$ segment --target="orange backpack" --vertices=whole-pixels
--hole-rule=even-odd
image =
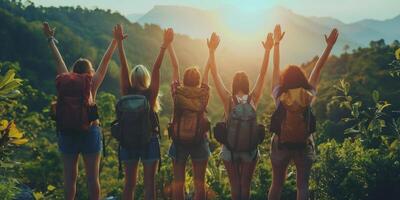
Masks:
[[[187,146],[197,144],[202,140],[207,132],[210,128],[210,124],[205,113],[207,104],[200,99],[204,95],[208,95],[208,91],[206,91],[202,88],[189,87],[179,86],[177,90],[174,100],[174,117],[172,122],[169,126],[169,132],[170,136],[174,141],[177,144],[183,145]]]
[[[289,147],[298,148],[304,147],[307,143],[309,136],[315,131],[316,127],[316,120],[313,114],[309,103],[299,103],[290,98],[297,98],[296,95],[291,96],[290,92],[287,93],[283,93],[278,97],[277,108],[273,114],[271,118],[271,122],[270,131],[275,133],[279,139],[279,143],[285,144]],[[299,90],[293,92],[296,93],[305,92],[301,88],[293,90]]]

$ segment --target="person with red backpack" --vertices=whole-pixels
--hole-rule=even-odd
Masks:
[[[51,28],[46,21],[43,25],[43,30],[57,64],[56,65],[57,75],[56,79],[57,97],[57,102],[55,108],[56,125],[57,127],[59,149],[62,154],[64,177],[64,181],[65,199],[70,200],[75,199],[76,191],[76,183],[78,174],[78,162],[79,154],[82,154],[86,172],[89,191],[89,198],[93,200],[100,200],[100,194],[99,171],[100,159],[100,154],[102,147],[102,138],[98,113],[97,112],[97,107],[95,102],[97,91],[103,80],[107,71],[108,65],[117,44],[115,40],[112,41],[101,61],[97,71],[94,70],[91,63],[88,59],[78,59],[73,65],[71,73],[67,68],[61,55],[56,45],[58,43],[54,36],[55,32],[55,28]]]
[[[112,134],[119,141],[119,158],[124,164],[125,182],[122,199],[127,200],[133,200],[137,179],[137,172],[139,161],[143,162],[144,170],[144,199],[148,200],[152,200],[156,199],[155,184],[155,174],[158,165],[161,161],[159,140],[160,130],[157,113],[160,109],[160,105],[158,97],[160,82],[160,69],[166,49],[168,48],[173,40],[173,33],[172,29],[165,29],[163,42],[160,48],[158,56],[153,66],[151,78],[147,69],[142,65],[138,65],[133,68],[129,77],[128,68],[128,64],[123,45],[123,40],[128,36],[123,33],[122,25],[118,25],[114,36],[118,43],[118,47],[121,66],[121,74],[120,83],[122,96],[116,105],[117,119],[113,126]]]
[[[314,143],[312,135],[315,131],[316,125],[316,121],[315,117],[311,111],[311,104],[315,97],[321,71],[339,35],[337,30],[333,29],[329,37],[325,36],[327,46],[323,54],[319,59],[314,67],[308,80],[305,74],[301,68],[295,65],[289,65],[281,74],[279,68],[279,44],[284,35],[279,25],[276,25],[274,32],[274,64],[272,84],[272,95],[275,101],[276,109],[271,118],[270,131],[274,133],[271,142],[271,155],[270,157],[272,165],[272,184],[269,190],[268,197],[269,200],[276,200],[280,199],[282,189],[284,184],[289,163],[293,161],[296,167],[297,196],[297,200],[305,200],[309,198],[308,189],[308,183],[311,170],[312,164],[315,159],[315,154]]]
[[[206,65],[202,79],[200,72],[197,67],[190,67],[186,69],[181,84],[179,73],[179,66],[172,43],[168,48],[173,68],[173,80],[171,86],[171,91],[174,107],[172,120],[168,129],[170,137],[172,141],[169,151],[169,155],[173,161],[173,172],[174,176],[173,185],[173,200],[184,200],[185,174],[185,168],[188,157],[192,159],[195,190],[194,197],[195,200],[201,200],[206,199],[205,184],[205,174],[209,156],[211,154],[208,141],[208,132],[210,128],[210,124],[206,116],[206,108],[208,104],[209,96],[208,76],[209,70],[209,61]]]
[[[270,50],[272,49],[273,43],[272,33],[269,33],[263,45],[264,49],[264,57],[260,73],[255,84],[254,88],[250,90],[248,75],[244,72],[236,72],[233,79],[232,86],[232,92],[229,92],[224,85],[220,76],[217,71],[215,60],[215,51],[218,46],[220,39],[214,32],[209,41],[209,50],[210,68],[217,92],[223,104],[225,116],[225,121],[218,123],[214,129],[214,136],[223,145],[221,153],[221,157],[227,170],[231,188],[231,198],[234,200],[246,200],[250,199],[250,188],[251,182],[258,158],[258,146],[263,140],[265,136],[265,128],[257,123],[257,119],[256,108],[261,99],[265,82],[265,78],[268,67]]]

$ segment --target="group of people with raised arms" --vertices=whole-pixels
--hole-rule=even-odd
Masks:
[[[270,53],[273,48],[272,96],[275,101],[276,109],[272,116],[270,129],[274,134],[271,141],[272,184],[268,193],[268,199],[279,199],[284,183],[289,163],[293,160],[296,167],[297,199],[308,199],[308,182],[312,164],[315,158],[314,144],[312,134],[315,130],[315,118],[311,111],[310,106],[315,99],[321,71],[338,37],[338,31],[334,28],[330,35],[325,37],[327,47],[313,69],[308,79],[302,69],[293,64],[280,73],[280,43],[284,36],[279,25],[275,27],[274,33],[270,33],[262,44],[264,48],[264,57],[259,75],[252,89],[246,72],[236,72],[233,78],[231,92],[226,88],[219,74],[214,53],[219,46],[220,38],[214,32],[207,41],[209,56],[202,76],[197,66],[186,68],[182,78],[179,73],[179,63],[173,47],[174,32],[171,28],[164,30],[164,37],[151,73],[142,65],[136,65],[130,71],[124,49],[123,41],[127,38],[121,25],[116,25],[113,30],[113,38],[96,71],[89,60],[80,58],[72,65],[72,72],[68,70],[56,45],[57,41],[54,36],[55,30],[44,22],[43,29],[57,64],[57,74],[56,83],[58,100],[55,109],[59,149],[62,155],[64,174],[65,199],[70,200],[75,198],[79,154],[83,155],[90,199],[100,199],[99,167],[102,144],[102,136],[96,102],[97,91],[105,76],[113,52],[118,49],[121,67],[120,78],[121,101],[117,105],[117,121],[113,135],[119,142],[119,158],[124,166],[125,182],[122,199],[134,199],[137,177],[137,171],[139,160],[144,164],[144,199],[155,199],[155,177],[161,154],[158,134],[160,131],[157,114],[160,109],[159,95],[160,79],[160,69],[165,53],[169,54],[172,65],[171,91],[174,107],[171,122],[167,128],[172,141],[168,153],[173,165],[173,189],[172,200],[185,200],[185,166],[189,156],[192,161],[195,193],[193,198],[197,200],[206,199],[205,175],[210,152],[208,140],[211,127],[206,115],[210,91],[208,76],[210,71],[218,95],[224,109],[225,120],[214,128],[215,137],[222,145],[220,156],[225,166],[229,179],[231,190],[231,199],[236,200],[250,199],[250,186],[257,162],[261,158],[257,146],[263,141],[264,127],[257,123],[255,112],[263,94]],[[133,138],[125,134],[137,134]],[[131,147],[133,143],[137,143],[136,147]]]

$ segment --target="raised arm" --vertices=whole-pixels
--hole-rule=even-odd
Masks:
[[[117,44],[117,40],[113,39],[112,40],[106,52],[103,56],[103,57],[95,74],[93,78],[93,85],[92,92],[95,93],[98,89],[103,81],[109,65],[109,61],[110,61],[113,54],[116,48]],[[116,27],[115,26],[113,32],[117,31],[116,30]]]
[[[281,39],[283,39],[285,32],[282,33],[280,25],[276,25],[275,27],[274,34],[274,46],[273,65],[274,65],[272,77],[272,90],[271,88],[272,92],[274,88],[278,85],[279,85],[280,73],[280,51],[279,46]]]
[[[118,24],[114,29],[114,39],[117,41],[118,47],[119,56],[121,65],[120,76],[120,84],[121,94],[123,95],[127,95],[130,87],[131,87],[131,83],[128,70],[128,65],[123,45],[123,40],[128,37],[123,32],[123,30],[122,25]]]
[[[328,38],[325,34],[325,38],[327,45],[322,55],[317,62],[314,67],[310,75],[309,79],[309,83],[316,89],[320,78],[321,71],[328,58],[331,51],[338,38],[339,34],[338,30],[336,29],[337,28],[333,29]]]
[[[209,83],[209,75],[210,67],[211,63],[210,58],[209,58],[205,67],[204,70],[202,78],[202,84],[208,85]]]
[[[179,81],[179,65],[175,52],[172,42],[168,47],[168,53],[169,51],[170,59],[172,64],[173,72],[172,74],[173,78],[172,76],[173,81]]]
[[[265,50],[261,70],[256,82],[256,83],[251,93],[251,95],[256,106],[258,105],[261,95],[262,97],[263,90],[265,83],[265,78],[268,67],[269,62],[270,50],[272,49],[274,41],[273,40],[273,35],[272,33],[268,33],[268,35],[264,43],[263,41],[262,44]]]
[[[56,66],[57,75],[60,74],[69,72],[62,57],[56,45],[57,41],[54,37],[55,33],[55,28],[51,28],[47,22],[44,22],[43,25],[43,30],[45,35],[48,39],[49,45],[52,52],[53,56],[56,61],[57,65]]]
[[[153,70],[152,71],[150,88],[151,90],[150,103],[153,108],[155,105],[159,90],[160,83],[160,69],[164,56],[166,50],[173,40],[174,36],[174,32],[171,28],[167,28],[169,29],[164,30],[164,35],[163,44],[161,45],[159,53],[157,58],[153,66]]]
[[[223,104],[224,104],[225,112],[228,112],[230,94],[229,92],[224,85],[222,80],[217,70],[215,58],[215,51],[219,44],[220,40],[219,36],[214,33],[213,32],[209,40],[207,38],[207,43],[209,50],[209,56],[210,68],[211,72],[217,92]]]

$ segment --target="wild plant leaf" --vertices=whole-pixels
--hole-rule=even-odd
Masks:
[[[372,97],[375,103],[377,103],[379,101],[380,95],[378,91],[376,90],[375,89],[372,93]]]
[[[26,144],[29,140],[25,138],[21,139],[15,139],[10,141],[10,143],[17,145],[21,145]]]
[[[23,137],[23,133],[17,129],[17,128],[14,122],[11,122],[10,129],[8,133],[8,136],[11,138],[15,139],[19,139]]]
[[[15,77],[15,71],[13,70],[9,70],[2,79],[1,81],[0,79],[0,88],[4,87],[7,84]]]
[[[7,129],[8,125],[8,121],[6,120],[1,120],[0,123],[0,131],[5,131],[3,130]]]
[[[53,191],[57,188],[56,187],[52,185],[48,185],[47,188],[48,191]]]

